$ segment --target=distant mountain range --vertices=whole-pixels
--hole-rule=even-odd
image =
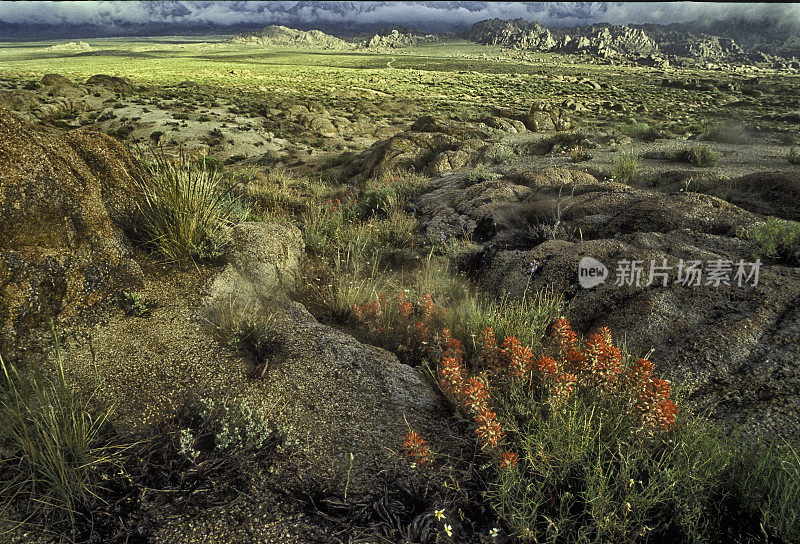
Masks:
[[[652,4],[589,2],[569,2],[503,3],[456,1],[434,2],[353,2],[349,1],[247,2],[202,2],[157,0],[148,2],[106,2],[77,9],[66,3],[55,3],[46,9],[14,2],[0,2],[0,40],[30,40],[81,39],[112,36],[233,35],[256,32],[270,25],[280,25],[303,31],[318,30],[350,42],[367,35],[388,35],[387,29],[404,27],[399,33],[420,35],[435,32],[461,32],[481,43],[497,43],[523,49],[586,52],[603,56],[625,55],[674,54],[704,58],[716,58],[763,53],[786,58],[800,57],[800,9],[786,5],[769,8],[764,5],[728,4]],[[630,24],[660,18],[662,13],[667,22],[695,17],[697,21],[666,24]],[[598,20],[622,21],[618,25],[584,23]],[[503,14],[504,20],[492,14]],[[532,21],[547,23],[546,27]]]
[[[800,37],[790,29],[767,23],[757,25],[751,22],[730,20],[711,24],[687,23],[664,25],[651,24],[641,25],[616,25],[601,24],[571,27],[549,28],[537,23],[519,19],[508,20],[493,19],[477,22],[465,35],[478,43],[500,45],[517,49],[542,52],[583,53],[608,58],[629,58],[649,56],[673,56],[707,60],[742,61],[746,62],[765,61],[775,58],[793,59],[800,56]]]

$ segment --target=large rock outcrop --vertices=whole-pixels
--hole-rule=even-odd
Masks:
[[[137,163],[128,150],[110,136],[88,131],[76,131],[60,136],[28,124],[0,107],[0,267],[0,351],[8,355],[32,341],[34,333],[43,329],[51,318],[57,323],[67,323],[86,316],[121,290],[141,282],[141,271],[131,256],[131,247],[116,221],[121,222],[131,218],[133,211],[134,175],[138,174]]]
[[[568,313],[577,328],[585,332],[605,325],[625,337],[625,345],[635,356],[652,352],[652,360],[689,395],[690,403],[713,410],[716,417],[764,433],[800,436],[800,268],[766,260],[760,268],[758,282],[736,280],[739,260],[746,275],[758,247],[747,237],[747,229],[761,217],[713,196],[693,193],[664,194],[636,189],[620,184],[599,182],[587,173],[556,168],[522,173],[503,179],[473,184],[463,176],[452,175],[433,182],[434,190],[417,199],[422,225],[431,239],[469,236],[483,247],[465,263],[490,290],[515,297],[549,288],[569,301]],[[609,269],[606,282],[590,289],[580,286],[577,265],[584,256],[597,259]],[[703,270],[699,285],[677,283],[679,267],[700,260]],[[619,282],[626,261],[639,261],[642,268],[639,286],[633,281]],[[730,271],[722,274],[731,284],[709,282],[714,261],[730,261]],[[657,275],[649,286],[651,262],[667,271],[667,284]]]

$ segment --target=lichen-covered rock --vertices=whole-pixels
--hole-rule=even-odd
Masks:
[[[141,272],[132,257],[129,242],[111,217],[122,220],[133,199],[135,161],[126,148],[107,135],[86,131],[75,131],[61,138],[28,124],[0,107],[0,263],[0,350],[9,353],[22,346],[52,318],[57,323],[67,323],[86,316],[103,302],[115,296],[120,289],[136,285],[141,279]]]
[[[115,92],[122,93],[129,93],[133,91],[133,84],[131,80],[125,77],[120,77],[101,74],[90,76],[86,81],[86,85],[94,85],[104,87]]]
[[[411,170],[437,176],[460,168],[475,161],[481,148],[485,147],[485,140],[489,135],[488,128],[483,124],[483,129],[472,124],[426,116],[417,120],[409,129],[377,143],[363,153],[353,164],[353,168],[370,176],[379,175],[397,169]]]
[[[41,84],[50,87],[69,86],[73,86],[72,81],[65,77],[59,74],[52,73],[44,75],[41,80]]]

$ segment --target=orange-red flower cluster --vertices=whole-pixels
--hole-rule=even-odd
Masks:
[[[502,425],[497,420],[496,413],[486,408],[478,414],[475,418],[477,425],[476,432],[483,442],[481,449],[492,448],[497,447],[502,440],[504,433]]]
[[[515,452],[505,451],[501,456],[499,461],[500,467],[505,469],[512,468],[517,466],[519,457]]]
[[[408,456],[418,461],[421,465],[427,462],[432,454],[429,449],[425,444],[423,439],[415,430],[410,430],[407,434],[403,446]]]
[[[634,363],[623,378],[624,383],[636,396],[635,406],[642,417],[643,430],[651,430],[668,429],[674,424],[678,411],[676,403],[670,398],[671,386],[667,380],[652,378],[653,366],[651,362],[643,358]]]
[[[523,346],[515,336],[505,338],[500,354],[500,359],[506,367],[511,376],[522,378],[526,376],[532,371],[531,360],[533,356],[532,352],[527,347]]]

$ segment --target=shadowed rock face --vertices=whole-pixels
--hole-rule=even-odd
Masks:
[[[116,294],[119,289],[136,285],[140,280],[141,272],[130,256],[130,245],[115,221],[121,222],[133,216],[133,177],[138,167],[127,149],[109,136],[89,131],[74,131],[64,136],[57,136],[25,123],[0,107],[0,266],[0,348],[6,355],[20,346],[21,341],[33,341],[33,331],[40,330],[52,318],[57,322],[67,322],[87,313]]]
[[[452,175],[433,182],[434,190],[418,199],[417,208],[422,214],[421,224],[430,238],[470,236],[484,248],[470,259],[478,279],[497,293],[518,296],[548,288],[570,300],[568,316],[583,333],[605,325],[625,338],[625,345],[635,355],[644,355],[653,350],[651,360],[687,393],[693,405],[714,409],[715,417],[762,432],[800,436],[800,268],[765,261],[756,287],[746,280],[741,288],[735,278],[736,265],[730,274],[731,285],[711,285],[705,272],[699,286],[675,284],[679,261],[733,261],[751,262],[756,248],[743,234],[759,217],[723,200],[703,194],[667,194],[645,191],[614,183],[601,183],[588,174],[558,168],[521,173],[513,177],[474,184],[462,176]],[[578,262],[588,255],[607,265],[610,275],[605,284],[584,290],[578,282]],[[618,267],[623,260],[644,262],[640,285],[616,285]],[[651,262],[671,267],[666,287],[659,277],[647,287]],[[552,227],[561,218],[554,238]],[[532,275],[531,262],[540,263]],[[757,194],[770,193],[763,186]],[[777,184],[784,178],[773,176]]]

